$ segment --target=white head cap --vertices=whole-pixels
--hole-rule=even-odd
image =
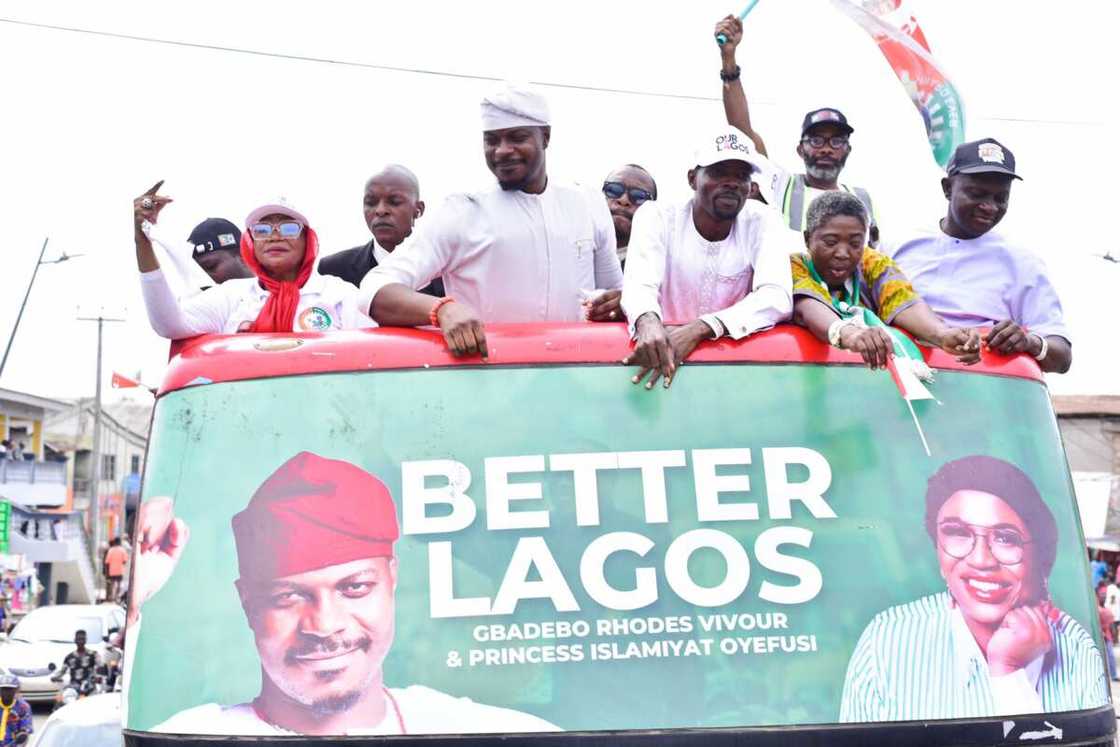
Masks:
[[[755,173],[761,171],[765,162],[762,156],[755,151],[752,141],[745,135],[725,125],[719,129],[712,131],[710,135],[702,140],[694,155],[694,164],[701,167],[705,167],[722,161],[735,160],[747,163]]]
[[[250,227],[255,223],[259,221],[266,216],[275,214],[288,216],[297,220],[305,226],[310,226],[305,216],[291,205],[283,196],[277,200],[263,205],[250,212],[246,219],[246,226]]]
[[[481,108],[482,130],[486,131],[528,126],[548,126],[550,122],[550,115],[547,101],[538,93],[528,86],[523,84],[505,83],[503,86],[483,97],[480,104]]]

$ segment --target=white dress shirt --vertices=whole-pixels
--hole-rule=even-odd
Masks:
[[[692,212],[694,199],[676,204],[645,203],[634,215],[621,302],[634,334],[634,323],[643,313],[654,312],[667,324],[684,324],[702,317],[718,335],[724,331],[735,340],[789,319],[792,313],[792,285],[789,254],[799,249],[797,234],[785,227],[779,215],[760,203],[748,200],[738,215],[727,238],[713,242],[704,239],[696,229]]]
[[[185,299],[177,299],[162,271],[157,270],[140,274],[142,291],[150,323],[156,334],[169,339],[181,339],[203,334],[223,333],[228,334],[246,330],[256,320],[270,293],[261,286],[256,277],[231,279]],[[378,326],[362,310],[357,301],[358,289],[337,277],[321,275],[314,270],[300,291],[299,302],[293,324],[292,332],[324,331],[330,329],[353,329]]]
[[[437,276],[442,276],[447,295],[473,308],[484,322],[579,321],[583,319],[580,290],[620,288],[622,277],[612,219],[602,195],[579,187],[550,183],[542,194],[502,190],[496,186],[485,192],[451,195],[436,215],[426,219],[421,227],[362,280],[359,302],[367,311],[377,293],[388,284],[397,283],[421,289]]]

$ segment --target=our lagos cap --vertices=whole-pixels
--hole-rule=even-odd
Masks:
[[[724,161],[735,160],[747,163],[755,173],[761,171],[764,160],[762,156],[756,152],[750,139],[736,130],[726,127],[714,131],[705,138],[696,149],[694,155],[694,164],[701,167],[705,167]]]

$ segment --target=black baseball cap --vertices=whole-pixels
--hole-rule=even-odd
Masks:
[[[1015,179],[1022,179],[1015,171],[1015,158],[1011,151],[993,138],[984,139],[965,143],[957,147],[946,169],[948,176],[963,174],[997,173],[1011,176]]]
[[[802,136],[804,136],[808,130],[817,125],[822,124],[833,124],[844,130],[846,134],[850,134],[854,132],[854,128],[850,126],[844,114],[835,108],[823,108],[808,112],[805,116],[802,125]]]
[[[197,257],[210,252],[228,249],[238,251],[240,244],[241,232],[235,224],[225,219],[219,218],[208,218],[196,226],[192,231],[187,240],[193,248],[193,256]]]

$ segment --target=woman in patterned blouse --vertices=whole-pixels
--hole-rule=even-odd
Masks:
[[[809,205],[804,236],[808,252],[791,255],[794,304],[793,321],[809,329],[816,337],[837,347],[857,352],[872,369],[885,367],[893,344],[882,326],[865,326],[862,315],[850,312],[857,307],[869,310],[884,323],[897,326],[916,338],[953,354],[964,364],[979,361],[979,335],[975,330],[950,327],[921,300],[906,277],[890,258],[867,245],[867,212],[861,201],[848,192],[834,191],[820,195]]]

